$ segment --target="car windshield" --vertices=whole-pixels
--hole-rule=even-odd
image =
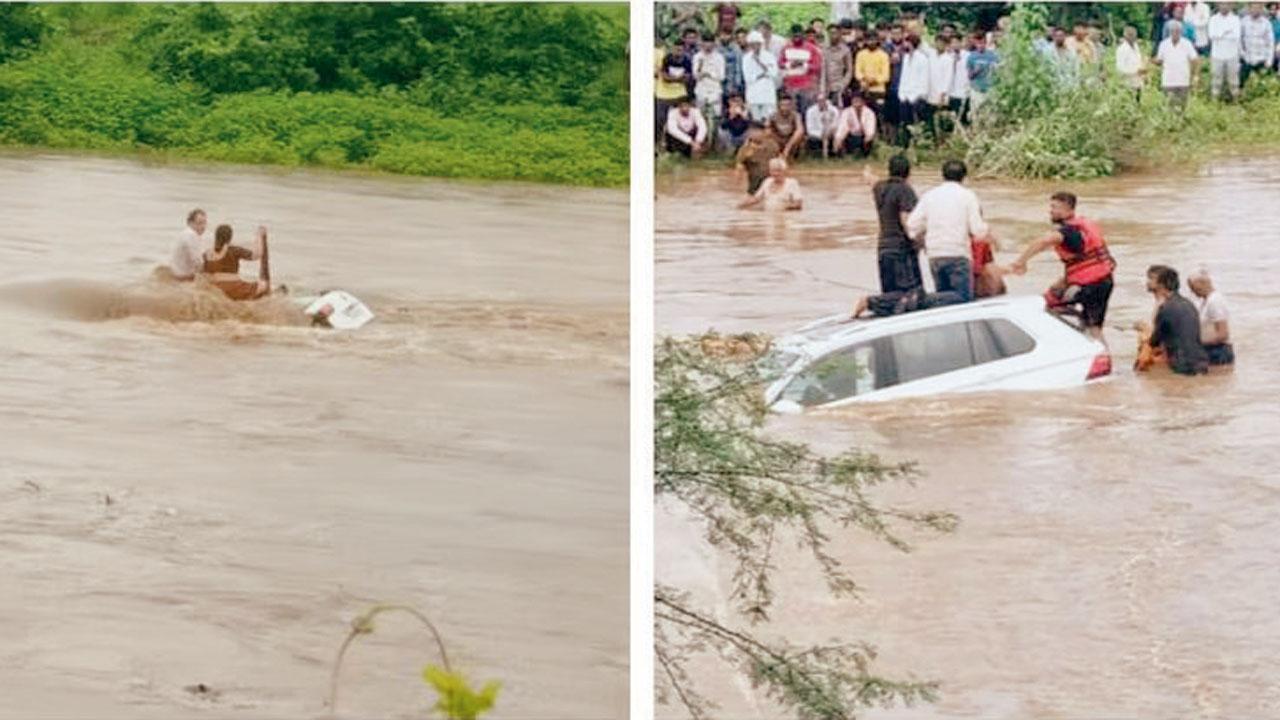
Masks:
[[[769,351],[756,361],[756,367],[762,379],[767,382],[772,382],[782,376],[794,363],[800,356],[800,352],[788,351],[775,348]]]

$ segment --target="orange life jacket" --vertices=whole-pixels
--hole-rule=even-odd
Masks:
[[[1116,264],[1109,252],[1100,230],[1095,222],[1079,216],[1064,221],[1064,224],[1079,230],[1083,238],[1083,252],[1075,253],[1060,244],[1054,248],[1065,266],[1066,279],[1069,284],[1081,286],[1093,284],[1102,281],[1113,273]]]

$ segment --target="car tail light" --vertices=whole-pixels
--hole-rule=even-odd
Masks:
[[[1110,375],[1112,370],[1112,361],[1109,353],[1101,353],[1094,358],[1085,381],[1088,381]]]

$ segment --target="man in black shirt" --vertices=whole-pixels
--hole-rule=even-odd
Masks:
[[[1176,271],[1167,267],[1158,267],[1148,277],[1148,290],[1154,294],[1159,304],[1149,345],[1154,348],[1162,348],[1168,359],[1170,368],[1176,373],[1190,375],[1207,373],[1209,363],[1207,355],[1200,341],[1200,324],[1199,313],[1193,304],[1178,293],[1179,279]]]
[[[917,245],[908,238],[905,229],[908,216],[917,203],[917,196],[907,181],[911,165],[905,156],[896,155],[889,160],[889,177],[877,183],[872,189],[879,219],[878,259],[881,294],[861,297],[855,305],[852,316],[856,318],[867,312],[877,316],[894,315],[931,306],[931,298],[924,293]]]
[[[878,260],[881,291],[885,293],[913,291],[923,285],[918,257],[919,248],[909,239],[905,231],[906,219],[917,203],[916,193],[908,182],[910,163],[906,156],[896,155],[888,163],[889,177],[875,184],[873,194],[879,220]]]

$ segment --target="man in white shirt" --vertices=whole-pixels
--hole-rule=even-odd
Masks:
[[[948,160],[943,164],[942,171],[944,182],[923,194],[907,220],[907,234],[913,238],[923,238],[923,244],[929,256],[929,264],[934,280],[937,305],[964,303],[973,300],[972,238],[986,238],[990,231],[982,217],[979,201],[974,193],[962,185],[968,169],[961,160]]]
[[[1241,73],[1240,84],[1242,88],[1246,85],[1251,74],[1255,72],[1264,72],[1271,67],[1275,53],[1275,39],[1271,19],[1265,13],[1265,9],[1262,3],[1255,2],[1249,4],[1249,13],[1241,21],[1242,29],[1243,65]]]
[[[903,39],[902,48],[901,75],[898,88],[899,108],[899,125],[904,129],[909,125],[926,120],[927,97],[930,89],[930,65],[928,55],[919,47],[920,39],[916,36],[909,36]],[[904,134],[899,137],[910,137]]]
[[[1135,26],[1127,25],[1124,29],[1122,38],[1116,47],[1115,60],[1116,71],[1128,86],[1140,96],[1141,90],[1144,83],[1145,67],[1145,59],[1137,41],[1137,32]]]
[[[194,209],[187,215],[187,225],[181,233],[175,244],[169,265],[169,269],[175,279],[182,281],[191,281],[203,269],[203,253],[208,248],[203,236],[207,226],[207,215],[202,209]]]
[[[701,155],[706,146],[708,130],[706,121],[699,110],[693,106],[688,98],[683,98],[673,113],[669,111],[666,128],[666,148],[668,152],[677,152],[687,157],[695,157]]]
[[[805,113],[804,122],[807,147],[810,152],[825,158],[834,153],[837,147],[834,142],[839,118],[839,112],[835,106],[830,103],[825,95],[819,95],[815,103],[810,106]]]
[[[1199,0],[1189,5],[1185,11],[1184,16],[1185,20],[1192,25],[1194,34],[1194,43],[1198,54],[1203,56],[1208,54],[1210,41],[1209,39],[1208,26],[1212,13],[1209,4],[1203,0]]]
[[[929,79],[927,99],[935,112],[947,109],[949,102],[949,93],[952,83],[955,66],[954,59],[949,51],[949,38],[940,34],[936,40],[934,51],[929,57]]]
[[[726,74],[726,59],[717,47],[715,39],[709,32],[703,35],[700,51],[693,58],[693,71],[695,79],[695,97],[697,101],[697,108],[711,128],[718,128],[722,103],[724,82]]]
[[[1199,60],[1192,43],[1183,38],[1181,25],[1176,21],[1169,21],[1171,31],[1166,38],[1161,42],[1154,62],[1162,67],[1161,86],[1171,104],[1180,112],[1185,110],[1189,90],[1194,81]]]
[[[850,152],[864,158],[870,154],[877,131],[877,121],[875,112],[870,108],[861,93],[854,93],[851,97],[849,106],[843,110],[837,124],[835,139],[835,146],[838,153]]]
[[[746,100],[752,120],[765,123],[777,110],[777,79],[779,72],[776,56],[763,48],[764,39],[759,31],[752,31],[747,38],[748,49],[742,59],[742,69]]]
[[[781,54],[786,45],[786,39],[779,35],[773,32],[772,25],[767,21],[761,21],[757,26],[757,31],[761,33],[763,46],[775,59],[781,57]]]
[[[1211,96],[1216,100],[1221,96],[1221,88],[1224,84],[1229,88],[1231,100],[1238,100],[1240,89],[1240,74],[1239,69],[1242,45],[1242,26],[1240,18],[1235,14],[1232,3],[1219,3],[1217,10],[1210,19],[1208,29],[1211,47],[1210,51],[1211,67]]]
[[[959,35],[950,40],[950,50],[948,54],[953,61],[952,80],[948,93],[950,110],[954,113],[961,124],[967,125],[969,121],[969,109],[970,79],[968,68],[969,51],[965,46],[965,42]]]
[[[1230,341],[1229,322],[1229,312],[1226,300],[1215,288],[1207,269],[1201,267],[1188,278],[1188,285],[1193,294],[1200,317],[1200,340],[1209,358],[1210,365],[1229,365],[1234,363],[1234,351]]]

